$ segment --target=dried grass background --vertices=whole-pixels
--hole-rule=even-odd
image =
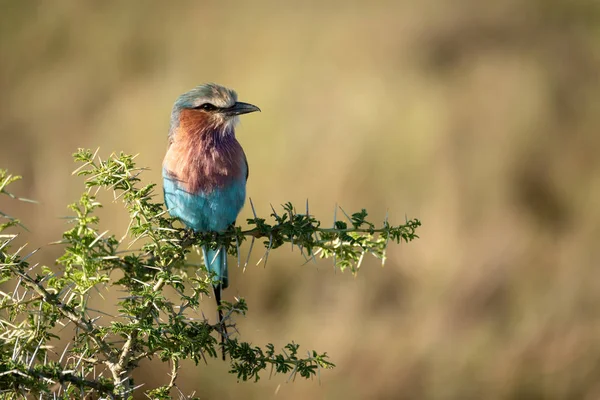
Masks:
[[[251,309],[247,318],[238,320],[242,338],[256,344],[298,342],[304,348],[328,352],[338,368],[321,373],[321,381],[286,383],[286,376],[265,377],[257,384],[237,382],[220,360],[184,370],[180,386],[186,394],[196,390],[203,398],[374,399],[600,399],[600,128],[600,6],[593,0],[511,0],[282,2],[272,1],[233,2],[1,1],[0,11],[0,166],[25,177],[13,190],[42,204],[0,204],[21,218],[31,232],[26,239],[34,247],[56,240],[65,227],[66,204],[76,200],[83,184],[69,175],[74,168],[70,155],[78,147],[139,153],[139,164],[152,168],[143,179],[159,183],[171,105],[179,94],[202,82],[213,81],[237,89],[241,100],[259,105],[264,112],[243,117],[237,133],[250,162],[249,194],[261,215],[270,213],[270,204],[310,202],[317,217],[329,221],[336,203],[351,211],[365,207],[380,221],[388,210],[395,224],[408,216],[422,219],[421,239],[408,245],[391,246],[386,267],[368,259],[357,277],[334,272],[329,262],[302,266],[301,256],[285,247],[271,254],[267,268],[234,269],[226,297],[245,296]],[[105,198],[102,226],[120,235],[127,225],[123,212]],[[166,369],[148,361],[136,377],[152,386],[165,380]],[[41,261],[51,265],[61,249],[53,247]],[[205,302],[207,315],[214,311],[211,298]],[[239,221],[252,214],[246,206]]]

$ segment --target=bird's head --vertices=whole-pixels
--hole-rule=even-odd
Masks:
[[[187,121],[191,120],[197,129],[211,129],[222,133],[223,134],[233,133],[233,129],[239,120],[238,115],[259,111],[258,107],[251,104],[237,101],[237,94],[235,91],[213,83],[208,83],[199,86],[179,96],[174,105],[171,118],[171,135],[178,128],[183,118]]]

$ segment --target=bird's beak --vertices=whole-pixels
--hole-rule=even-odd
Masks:
[[[261,111],[259,107],[248,103],[240,102],[236,102],[232,107],[226,108],[221,111],[224,115],[230,116],[234,116],[258,111],[259,112]]]

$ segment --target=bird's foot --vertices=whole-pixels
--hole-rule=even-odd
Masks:
[[[191,246],[193,244],[195,240],[195,236],[194,231],[190,229],[186,229],[181,239],[182,247],[186,248],[187,247]]]

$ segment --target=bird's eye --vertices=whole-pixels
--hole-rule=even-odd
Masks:
[[[208,103],[205,103],[197,107],[194,108],[199,109],[201,109],[205,111],[213,111],[217,109],[217,107],[212,104]]]

